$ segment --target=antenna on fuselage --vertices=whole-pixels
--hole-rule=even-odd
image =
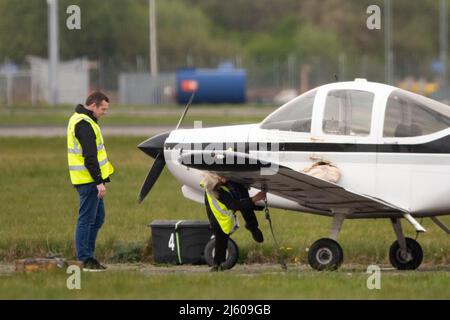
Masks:
[[[178,129],[185,117],[189,108],[193,101],[195,94],[195,89],[192,93],[188,102],[180,119],[175,129],[176,130]]]

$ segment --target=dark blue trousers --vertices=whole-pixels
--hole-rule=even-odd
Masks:
[[[105,212],[103,200],[97,197],[98,191],[95,183],[86,184],[77,186],[75,187],[79,195],[80,205],[78,218],[75,235],[77,259],[80,261],[85,261],[89,258],[94,258],[95,246],[98,232],[104,222],[105,216]]]

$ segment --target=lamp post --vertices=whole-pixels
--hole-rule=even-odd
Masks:
[[[150,71],[152,76],[156,76],[158,74],[157,53],[156,29],[156,21],[155,4],[155,0],[149,0],[149,23],[150,49]]]
[[[393,83],[393,69],[394,59],[392,47],[392,4],[391,0],[384,0],[385,16],[384,26],[385,32],[385,83],[392,85]]]
[[[447,76],[448,72],[447,71],[448,47],[448,25],[447,4],[447,0],[441,0],[440,3],[440,59],[442,66],[442,75],[441,84],[444,92],[448,91],[447,90],[447,83],[448,85]]]
[[[59,52],[58,25],[58,0],[47,0],[48,8],[48,85],[49,91],[48,102],[52,105],[57,104],[59,99],[58,94],[59,89],[58,84],[58,74]]]

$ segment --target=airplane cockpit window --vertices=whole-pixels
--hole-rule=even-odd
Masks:
[[[324,133],[336,135],[363,136],[369,136],[371,125],[372,110],[374,98],[374,94],[368,91],[354,90],[333,90],[328,93],[326,100],[322,128]]]
[[[412,137],[430,134],[450,127],[450,107],[446,105],[428,98],[419,96],[396,90],[389,96],[386,107],[383,134],[384,137]]]
[[[313,90],[303,94],[297,98],[289,102],[279,110],[267,117],[261,125],[261,129],[275,129],[285,131],[292,131],[309,133],[311,129],[311,125],[313,106],[317,90]]]

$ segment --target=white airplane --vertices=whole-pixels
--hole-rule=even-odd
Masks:
[[[317,240],[309,249],[308,257],[310,265],[316,270],[337,269],[343,261],[343,250],[336,241],[344,219],[390,218],[397,239],[390,247],[389,257],[392,265],[401,271],[419,268],[423,258],[422,248],[415,240],[404,236],[400,220],[404,218],[419,232],[426,231],[415,218],[428,217],[449,235],[450,229],[436,217],[450,214],[450,107],[434,100],[391,86],[357,79],[352,82],[341,82],[324,85],[303,94],[283,105],[259,124],[187,129],[178,129],[189,105],[175,130],[155,136],[137,146],[155,160],[139,196],[139,202],[146,196],[166,164],[169,170],[182,185],[182,191],[185,198],[204,203],[204,192],[199,184],[204,170],[213,171],[232,180],[249,186],[251,195],[261,190],[266,190],[268,207],[328,216],[333,218],[330,237]],[[340,179],[335,183],[309,175],[305,169],[318,162],[322,164],[330,163],[339,169]]]

